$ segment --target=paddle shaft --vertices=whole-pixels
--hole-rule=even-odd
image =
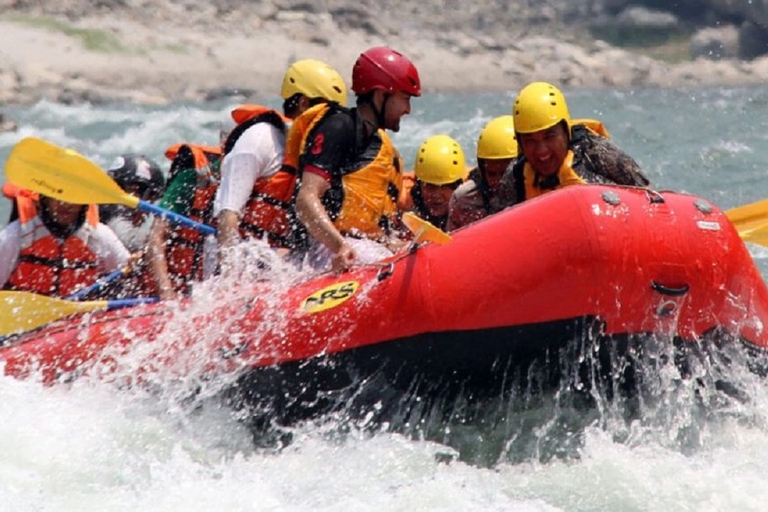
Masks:
[[[155,297],[149,297],[145,298],[140,298],[118,299],[107,301],[107,310],[113,310],[126,308],[144,304],[151,304],[159,302],[159,298]]]
[[[216,235],[216,229],[210,226],[193,220],[189,218],[166,209],[160,207],[142,200],[138,200],[138,208],[144,211],[152,213],[173,223],[181,225],[195,229],[206,235]]]
[[[90,294],[115,281],[128,273],[129,269],[126,267],[114,271],[99,279],[92,284],[80,290],[73,294],[69,295],[66,299],[75,301],[80,300],[86,297]]]

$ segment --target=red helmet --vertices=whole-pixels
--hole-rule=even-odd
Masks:
[[[352,90],[358,95],[366,94],[376,89],[380,89],[390,92],[402,92],[417,97],[421,95],[420,80],[417,69],[409,59],[400,53],[388,47],[373,47],[362,53],[354,64],[352,80]]]

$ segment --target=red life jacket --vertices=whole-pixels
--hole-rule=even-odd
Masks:
[[[188,217],[196,221],[211,225],[215,224],[212,213],[214,196],[218,187],[219,163],[222,151],[220,147],[189,144],[182,143],[169,147],[164,154],[173,161],[171,173],[172,177],[192,164],[197,174],[197,183],[192,200],[191,208]],[[194,280],[200,281],[203,277],[203,260],[204,236],[196,229],[178,225],[171,225],[166,253],[169,276],[176,290],[184,292],[188,291],[190,282]]]
[[[259,238],[265,238],[274,247],[292,248],[293,244],[292,232],[296,222],[292,205],[292,201],[296,185],[296,165],[285,164],[274,176],[259,179],[255,182],[251,196],[246,205],[240,224],[241,237],[253,236]],[[249,128],[259,122],[269,122],[280,130],[285,130],[285,118],[275,111],[259,105],[242,105],[233,111],[233,118],[238,124],[229,137],[225,146],[225,154],[231,151],[239,137]],[[299,147],[303,141],[304,132],[298,129],[304,125],[302,119],[310,122],[313,116],[304,116],[309,112],[318,108],[314,107],[295,120],[290,131],[284,162],[288,162],[289,149],[296,144],[297,157]]]
[[[65,297],[84,287],[94,283],[99,278],[98,258],[88,245],[89,238],[93,235],[93,231],[98,222],[91,217],[73,234],[63,241],[53,236],[43,223],[39,216],[28,217],[31,210],[20,211],[20,229],[21,245],[18,264],[9,277],[4,289],[29,292],[56,297]]]

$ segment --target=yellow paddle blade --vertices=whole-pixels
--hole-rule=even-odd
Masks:
[[[726,215],[737,228],[745,224],[757,221],[768,222],[768,198],[755,202],[730,209],[725,212]]]
[[[85,312],[106,310],[108,306],[108,301],[99,301],[77,302],[63,300],[26,292],[0,291],[0,310],[2,314],[0,318],[0,336],[4,337],[36,329],[54,321],[76,314]]]
[[[115,181],[95,163],[73,150],[64,148],[41,139],[30,137],[22,140],[14,146],[6,164],[5,171],[8,181],[20,187],[31,190],[52,198],[75,204],[121,204],[134,208],[138,206],[139,200],[123,191]]]
[[[756,202],[734,208],[726,211],[725,214],[733,224],[740,236],[744,241],[761,245],[768,247],[768,199],[764,199]]]
[[[453,239],[450,235],[435,226],[429,222],[419,217],[412,212],[405,212],[402,217],[402,221],[415,236],[414,240],[418,243],[427,241],[442,245],[449,243]]]
[[[745,229],[739,231],[739,235],[743,241],[768,247],[768,219],[762,225],[758,225]]]

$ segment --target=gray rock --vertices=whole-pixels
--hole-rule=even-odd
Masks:
[[[232,86],[227,86],[203,91],[203,101],[216,101],[224,99],[243,100],[256,96],[256,92],[254,89]]]
[[[672,29],[678,26],[679,22],[677,17],[673,14],[667,11],[662,11],[650,9],[640,6],[631,6],[624,9],[616,18],[616,25],[620,27],[629,28],[638,28],[664,30]]]
[[[691,38],[690,45],[690,54],[692,58],[702,57],[709,60],[716,60],[737,58],[739,51],[739,30],[736,26],[730,25],[717,28],[708,28],[700,30]]]
[[[322,0],[314,0],[310,1],[306,0],[276,0],[275,5],[279,10],[294,11],[300,11],[310,13],[315,13],[328,12],[327,3]]]
[[[768,29],[764,26],[759,25],[751,21],[747,21],[739,28],[738,37],[738,57],[745,60],[750,60],[766,54],[768,54]]]
[[[387,31],[371,14],[371,12],[361,7],[353,5],[348,5],[343,7],[333,8],[330,12],[334,20],[340,29],[345,30],[362,30],[370,34],[377,35],[385,35]]]
[[[4,133],[9,132],[15,132],[18,128],[18,124],[14,120],[7,117],[3,114],[0,114],[0,132]]]

